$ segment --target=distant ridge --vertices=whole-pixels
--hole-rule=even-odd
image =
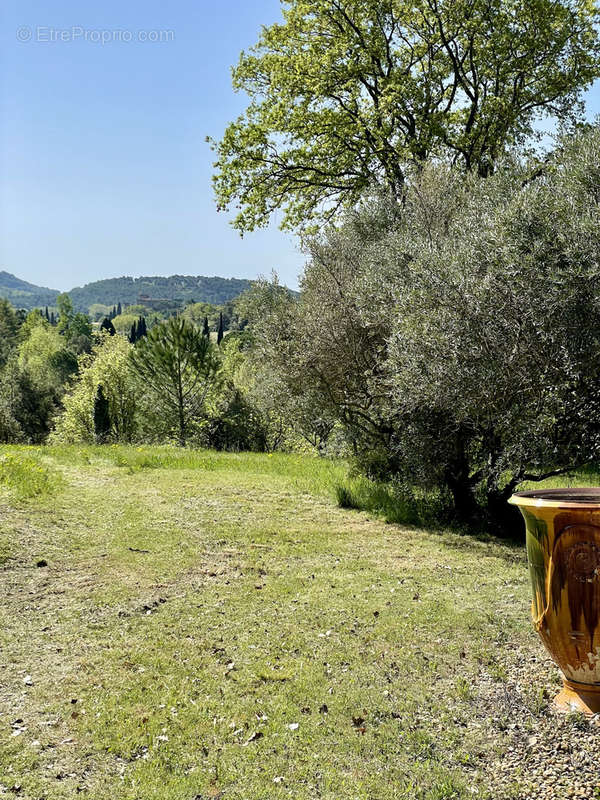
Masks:
[[[0,297],[8,299],[15,307],[28,309],[48,305],[53,305],[59,292],[52,289],[37,286],[22,280],[11,274],[5,271],[0,271]]]
[[[251,282],[243,279],[214,277],[172,275],[168,277],[124,277],[101,280],[72,289],[69,293],[76,308],[87,311],[91,305],[97,303],[112,305],[116,303],[129,304],[168,301],[186,301],[207,302],[213,304],[222,304],[233,299],[251,286]]]
[[[111,278],[93,282],[80,287],[76,287],[68,292],[76,309],[87,313],[92,305],[97,304],[112,306],[120,303],[126,305],[142,303],[149,306],[184,303],[190,301],[222,304],[232,300],[251,286],[251,281],[245,279],[214,277],[173,275],[168,277],[156,276],[134,278],[130,277]],[[0,271],[0,296],[9,299],[12,304],[19,308],[30,309],[47,305],[53,305],[59,292],[28,283],[5,271]]]

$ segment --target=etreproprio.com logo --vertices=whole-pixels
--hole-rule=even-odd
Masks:
[[[173,30],[157,29],[145,29],[135,30],[119,28],[106,29],[94,28],[86,28],[82,26],[73,26],[65,28],[60,28],[49,26],[20,26],[16,31],[16,40],[23,43],[33,42],[40,43],[67,43],[82,42],[103,45],[113,43],[165,43],[174,41],[175,35]]]

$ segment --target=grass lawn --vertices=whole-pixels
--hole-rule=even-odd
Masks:
[[[419,799],[566,797],[574,778],[547,776],[546,742],[571,744],[584,737],[598,748],[597,730],[580,719],[558,718],[548,708],[559,677],[534,633],[529,616],[529,581],[523,548],[448,532],[402,528],[335,505],[335,486],[345,475],[344,464],[300,456],[196,453],[165,448],[2,448],[0,453],[0,794],[33,800],[63,798],[143,800],[243,800],[288,798]],[[596,797],[595,780],[584,775],[580,797]]]

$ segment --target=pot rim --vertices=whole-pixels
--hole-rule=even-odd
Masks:
[[[559,488],[530,490],[514,493],[508,502],[516,506],[533,507],[575,508],[600,511],[600,486],[593,487]],[[578,494],[582,499],[577,500]]]

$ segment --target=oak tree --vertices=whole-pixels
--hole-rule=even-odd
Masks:
[[[233,72],[233,87],[246,93],[250,101],[244,113],[228,126],[220,142],[211,141],[216,152],[214,187],[219,209],[237,209],[233,225],[242,232],[266,225],[274,211],[282,212],[282,227],[292,229],[323,217],[332,218],[340,208],[353,206],[368,186],[382,186],[397,198],[403,191],[407,164],[440,157],[487,176],[507,150],[534,137],[536,121],[547,114],[562,122],[578,120],[582,112],[581,94],[599,74],[598,10],[592,0],[321,0],[283,0],[283,22],[264,28],[257,45],[242,55]]]

